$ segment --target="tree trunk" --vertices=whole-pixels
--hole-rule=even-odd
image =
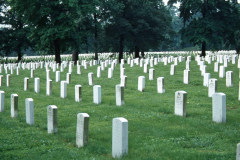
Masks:
[[[141,53],[141,57],[144,58],[144,51],[142,49]]]
[[[122,35],[120,36],[119,45],[119,64],[121,61],[122,58],[123,60],[123,50],[124,46],[123,48],[124,36]]]
[[[98,35],[97,20],[97,15],[98,14],[94,13],[94,36],[95,40],[94,41],[95,55],[94,59],[97,60],[98,60]]]
[[[74,50],[72,54],[72,62],[73,60],[75,65],[76,65],[78,60],[78,53],[80,53],[76,50]]]
[[[138,46],[135,46],[135,58],[139,58],[139,54],[140,50]]]
[[[55,55],[55,59],[56,63],[59,63],[60,65],[61,61],[60,52],[60,47],[59,40],[57,39],[55,40],[54,41],[54,45]]]
[[[17,62],[20,62],[22,58],[21,49],[22,48],[18,47],[17,52],[18,58]]]
[[[206,55],[206,42],[204,42],[206,41],[202,42],[202,51],[200,56],[203,57],[207,56]]]

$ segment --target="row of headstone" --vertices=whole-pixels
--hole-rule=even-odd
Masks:
[[[127,154],[128,152],[128,121],[124,118],[120,117],[118,118],[114,118],[112,124],[112,157],[115,158],[119,158]],[[77,116],[76,138],[76,146],[79,148],[83,147],[88,144],[89,121],[90,116],[86,113],[78,113]],[[53,133],[57,133],[58,129],[58,121],[57,110],[57,106],[53,105],[49,105],[47,108],[48,116],[48,133],[52,134]]]

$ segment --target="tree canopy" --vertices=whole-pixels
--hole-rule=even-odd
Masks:
[[[61,63],[60,55],[63,53],[72,53],[75,63],[78,59],[78,54],[83,52],[85,53],[92,52],[96,53],[94,59],[98,59],[98,53],[103,52],[119,52],[119,61],[123,56],[123,51],[135,52],[135,57],[140,57],[140,51],[143,58],[144,52],[163,49],[165,50],[178,49],[182,46],[183,42],[202,46],[202,54],[204,57],[206,49],[230,49],[235,48],[239,54],[240,7],[236,0],[229,1],[221,0],[169,0],[169,6],[165,6],[162,0],[93,0],[31,0],[5,0],[0,2],[0,24],[9,25],[0,28],[0,52],[2,56],[7,56],[11,54],[17,54],[20,62],[24,50],[31,48],[37,53],[55,54],[56,63]],[[176,2],[180,2],[180,9],[171,6]]]

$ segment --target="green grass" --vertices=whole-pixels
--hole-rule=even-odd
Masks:
[[[183,84],[183,71],[185,68],[185,62],[180,63],[175,68],[175,75],[170,77],[170,65],[164,66],[162,62],[155,66],[155,77],[153,81],[148,81],[148,74],[143,73],[143,69],[138,66],[131,67],[125,63],[127,79],[127,87],[124,92],[125,105],[118,107],[115,104],[115,85],[120,83],[120,70],[118,64],[114,71],[114,75],[112,79],[107,79],[107,69],[101,73],[101,78],[96,77],[97,66],[89,67],[86,71],[82,66],[82,74],[77,76],[75,66],[71,78],[71,82],[67,87],[67,99],[60,99],[60,83],[55,83],[55,73],[51,72],[51,78],[53,82],[52,96],[46,96],[46,73],[44,69],[37,69],[34,73],[34,77],[40,77],[40,94],[34,93],[34,79],[30,78],[29,83],[30,87],[28,91],[23,91],[24,77],[30,77],[30,71],[28,70],[20,70],[20,75],[11,75],[10,87],[6,87],[5,82],[6,77],[4,73],[3,85],[0,89],[5,91],[5,111],[0,113],[0,159],[97,159],[112,159],[111,153],[112,133],[112,119],[116,117],[125,117],[129,122],[129,154],[121,159],[140,159],[148,160],[161,159],[192,159],[214,159],[218,160],[235,159],[236,145],[240,140],[240,115],[240,107],[238,99],[238,82],[239,82],[237,65],[229,64],[225,71],[234,71],[234,88],[226,88],[225,79],[220,79],[217,73],[213,72],[214,63],[207,66],[207,72],[211,72],[211,78],[218,78],[218,91],[226,94],[227,98],[227,122],[224,124],[219,124],[212,122],[212,100],[208,96],[208,91],[207,87],[203,87],[203,78],[195,61],[191,61],[190,85]],[[89,134],[89,144],[83,148],[76,148],[75,141],[77,113],[87,113],[90,115]],[[183,90],[187,92],[187,117],[174,116],[174,100],[175,92],[179,90]],[[47,134],[47,106],[52,104],[58,106],[58,132],[55,134]],[[97,105],[93,104],[93,87],[88,85],[88,72],[94,72],[94,84],[98,84],[102,86],[102,105]],[[35,123],[32,127],[26,124],[25,113],[25,98],[33,98],[34,102],[34,113]],[[10,118],[10,95],[16,92],[19,96],[19,116],[16,118]],[[82,85],[82,95],[83,101],[79,103],[74,101],[74,87],[77,83]],[[165,87],[166,93],[162,94],[157,94],[157,77],[161,76],[165,77]],[[137,82],[138,76],[146,76],[146,88],[144,93],[137,91]],[[61,80],[66,80],[67,67],[61,74]]]

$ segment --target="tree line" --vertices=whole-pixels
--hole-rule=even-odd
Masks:
[[[50,0],[2,0],[0,3],[0,23],[6,27],[0,27],[0,54],[5,57],[13,53],[18,56],[18,61],[21,61],[24,50],[31,48],[36,54],[46,53],[55,55],[55,59],[57,63],[61,63],[60,54],[68,52],[72,53],[73,61],[77,62],[79,53],[95,52],[94,59],[98,59],[98,53],[105,52],[119,52],[119,61],[123,56],[123,51],[134,52],[135,57],[144,57],[144,52],[158,50],[175,50],[183,48],[186,46],[200,46],[202,51],[202,56],[205,56],[206,49],[216,50],[223,49],[236,49],[238,55],[240,50],[240,7],[236,0],[169,0],[167,7],[161,0]],[[181,7],[176,8],[173,4],[179,2]]]

